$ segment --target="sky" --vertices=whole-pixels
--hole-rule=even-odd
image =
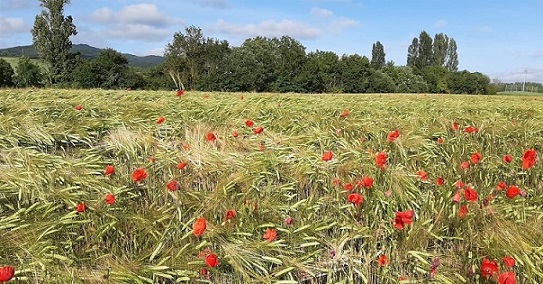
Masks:
[[[139,55],[162,55],[166,45],[172,41],[174,32],[183,32],[186,27],[193,25],[202,29],[204,36],[228,41],[233,46],[240,46],[244,40],[258,36],[275,37],[287,35],[297,40],[306,47],[306,51],[332,51],[339,55],[356,53],[371,58],[372,44],[379,40],[384,46],[387,61],[393,60],[396,65],[406,65],[408,45],[424,30],[433,36],[437,33],[443,33],[455,39],[458,45],[459,69],[482,73],[503,82],[528,81],[543,83],[543,25],[540,18],[543,13],[543,0],[362,0],[244,0],[143,0],[139,1],[117,0],[71,0],[65,8],[65,15],[72,15],[79,34],[70,38],[74,44],[82,43],[101,48],[109,47],[121,52]],[[41,10],[38,0],[0,0],[0,48],[32,44],[31,30],[35,17]]]

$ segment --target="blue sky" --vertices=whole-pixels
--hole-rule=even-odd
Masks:
[[[166,44],[171,42],[174,33],[192,25],[202,28],[205,36],[228,40],[232,46],[239,46],[245,39],[260,36],[270,37],[288,35],[298,40],[306,47],[308,52],[318,50],[332,51],[338,54],[359,54],[371,57],[372,44],[378,40],[385,46],[386,60],[393,60],[396,65],[405,65],[408,45],[423,29],[432,35],[443,32],[457,41],[459,56],[459,69],[480,72],[503,81],[522,81],[525,75],[528,81],[543,82],[543,25],[540,18],[543,13],[543,0],[383,0],[379,1],[337,0],[276,0],[272,1],[212,0],[143,0],[139,1],[117,0],[72,0],[65,10],[65,15],[72,15],[79,34],[71,38],[74,43],[84,43],[98,47],[110,47],[122,52],[140,55],[153,54],[161,55]],[[31,44],[31,31],[35,15],[41,10],[37,0],[0,0],[0,48]],[[523,75],[525,69],[529,74]]]

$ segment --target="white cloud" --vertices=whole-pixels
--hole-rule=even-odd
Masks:
[[[146,25],[129,24],[125,25],[113,26],[108,30],[104,32],[107,38],[118,40],[126,40],[149,41],[161,41],[171,36],[170,31]]]
[[[31,28],[25,24],[23,19],[21,18],[10,18],[0,17],[0,33],[7,35],[21,33],[29,33]]]
[[[319,37],[321,33],[319,29],[306,24],[289,20],[273,21],[275,20],[266,20],[256,24],[247,24],[241,25],[239,24],[229,23],[221,19],[216,22],[214,29],[223,34],[243,36],[253,37],[257,36],[276,37],[287,35],[297,38],[301,38],[306,39]]]
[[[196,0],[196,3],[200,4],[203,6],[207,6],[215,8],[227,8],[228,6],[228,4],[226,0]]]
[[[447,24],[445,20],[439,20],[435,23],[435,27],[440,28],[445,27]]]
[[[315,7],[311,9],[311,15],[321,18],[330,18],[334,16],[334,13],[331,11],[326,9]]]
[[[332,28],[338,30],[340,30],[357,26],[360,24],[355,20],[350,19],[346,18],[339,18],[335,20],[334,20],[332,24]]]
[[[7,10],[26,9],[30,8],[34,5],[38,6],[37,5],[37,1],[25,0],[0,0],[0,8],[3,10]]]

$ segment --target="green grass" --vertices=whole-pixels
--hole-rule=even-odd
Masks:
[[[518,283],[541,283],[543,279],[543,163],[539,160],[533,168],[521,169],[525,149],[543,150],[543,101],[522,97],[419,95],[292,95],[188,92],[183,98],[167,92],[80,90],[26,90],[0,90],[0,265],[13,265],[20,282],[43,283],[164,283],[187,282],[248,283],[397,283],[400,276],[409,279],[401,283],[496,283],[480,278],[482,258],[496,259],[502,272],[512,270],[501,263],[502,257],[513,256]],[[359,207],[348,202],[344,185],[368,176],[375,180],[372,189],[353,188],[365,198]],[[457,179],[475,188],[480,198],[475,202],[452,203]],[[392,222],[397,211],[414,210],[413,223],[398,231]],[[527,192],[511,200],[495,187],[502,180]],[[206,264],[200,256],[210,251],[219,257],[219,267],[208,268],[210,279],[199,274]],[[207,230],[200,238],[192,234],[193,222],[199,217],[207,218]],[[482,153],[482,160],[464,171],[459,166],[476,152]],[[136,184],[130,175],[138,168],[146,168],[148,178]],[[377,152],[388,153],[387,168],[381,169],[374,164]],[[259,136],[244,124],[248,118],[265,129]],[[262,238],[268,228],[276,229],[278,237],[270,243]],[[401,136],[394,142],[387,141],[387,133],[398,128]],[[181,184],[178,191],[168,191],[167,184],[174,179]],[[471,125],[481,129],[478,134],[465,134],[463,128]],[[322,153],[331,150],[335,156],[330,162],[321,161]],[[384,253],[391,262],[381,268],[376,260]],[[116,195],[116,203],[108,206],[103,199],[109,193]],[[459,207],[465,205],[470,209],[467,217],[459,217]],[[238,213],[232,220],[225,220],[225,211],[233,209]],[[106,178],[103,170],[114,164],[116,173]],[[89,207],[83,214],[74,210],[80,201]],[[430,275],[432,262],[440,260],[434,279]],[[417,175],[418,170],[427,171],[429,179],[423,182]],[[506,153],[515,157],[509,165],[501,160]],[[215,142],[206,141],[208,131],[218,136]],[[438,176],[446,179],[443,187],[434,184]],[[189,162],[185,170],[176,169],[181,161]],[[458,122],[460,130],[451,130],[452,122]],[[347,117],[338,117],[345,109],[351,111]],[[166,119],[163,124],[155,123],[161,115]]]
[[[20,57],[12,57],[0,56],[0,59],[4,59],[5,60],[9,63],[10,63],[13,69],[15,70],[18,64],[19,58]],[[42,63],[42,62],[38,59],[30,59],[31,62],[40,66],[44,65]]]

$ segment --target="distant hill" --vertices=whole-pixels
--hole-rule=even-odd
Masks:
[[[159,64],[164,61],[164,57],[160,56],[151,55],[145,56],[135,56],[137,55],[122,53],[127,59],[130,66],[145,67],[151,67]],[[38,54],[35,48],[31,44],[26,46],[18,46],[4,49],[0,49],[0,56],[11,57],[19,57],[23,55],[32,58],[39,58]],[[83,58],[96,58],[100,52],[101,49],[85,44],[74,44],[70,52],[75,53],[79,52]]]

